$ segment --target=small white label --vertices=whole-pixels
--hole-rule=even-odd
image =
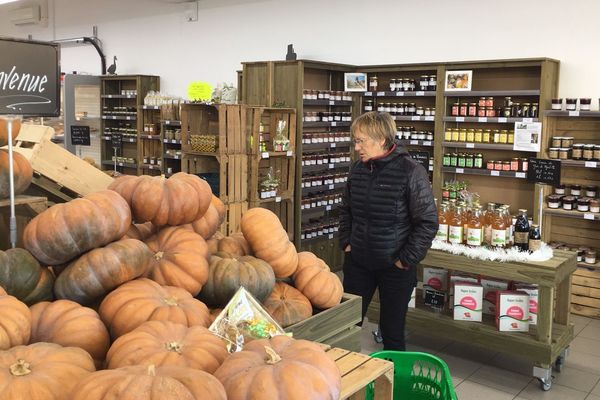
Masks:
[[[488,120],[487,117],[479,117],[478,120],[478,122],[484,123],[489,121]]]
[[[276,196],[275,198],[275,202],[279,203],[282,200],[280,196]]]
[[[365,91],[364,96],[372,96],[372,92],[366,92]]]
[[[569,114],[567,114],[571,117],[579,117],[580,115],[579,111],[569,111]]]
[[[333,190],[334,189],[334,185],[332,184],[331,184],[328,186],[329,190]]]
[[[291,157],[293,154],[294,153],[290,150],[288,150],[286,154],[288,157]]]
[[[330,99],[329,104],[330,105],[334,105],[335,103],[335,101],[331,101]]]
[[[385,92],[377,92],[377,96],[385,96]]]
[[[531,123],[533,122],[533,118],[523,118],[522,122],[527,123]]]
[[[435,117],[433,116],[426,116],[424,117],[425,121],[434,121]]]
[[[336,143],[330,143],[330,147],[332,148],[336,148]]]
[[[418,145],[418,140],[411,140],[410,143],[410,145]]]
[[[456,171],[455,172],[459,174],[463,174],[464,173],[464,169],[462,168],[456,168]]]
[[[474,143],[466,143],[466,148],[475,148],[475,147]]]
[[[414,94],[416,94],[416,96],[423,96],[425,95],[424,91],[418,91]]]
[[[335,165],[333,164],[329,164],[329,169],[334,169],[335,167]]]
[[[124,166],[124,165],[121,161],[120,163],[119,161],[118,166]]]
[[[261,154],[261,158],[266,159],[270,158],[269,157],[269,153],[267,152],[262,152]]]
[[[522,179],[526,178],[526,173],[522,172],[516,172],[515,175],[516,178],[524,178]]]
[[[329,205],[328,205],[325,207],[326,211],[329,211],[333,208]]]
[[[430,141],[424,141],[423,144],[423,146],[432,146],[432,142]]]
[[[177,140],[173,139],[172,138],[171,143],[177,143]]]
[[[494,170],[490,171],[491,176],[500,176],[500,171],[497,171]]]
[[[337,126],[337,122],[331,122],[331,126],[333,127]]]
[[[404,92],[400,91],[398,92],[396,92],[396,96],[398,97],[402,97],[404,96]]]
[[[419,116],[412,116],[411,120],[414,121],[420,121],[421,119],[421,117]]]
[[[584,219],[589,220],[594,220],[595,218],[594,214],[588,213],[584,213]]]
[[[585,163],[585,167],[588,168],[597,168],[597,162],[593,161],[586,161]]]
[[[498,120],[499,123],[506,123],[508,121],[506,117],[499,117]]]
[[[329,234],[328,237],[329,239],[333,239],[334,235],[333,234]]]
[[[457,122],[464,122],[465,118],[463,117],[456,117],[455,120]]]

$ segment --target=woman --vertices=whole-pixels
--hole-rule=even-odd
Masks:
[[[354,121],[351,128],[355,149],[361,159],[352,166],[341,209],[340,222],[340,243],[345,252],[344,268],[344,287],[346,292],[362,296],[362,313],[363,319],[376,288],[380,290],[380,327],[385,350],[405,350],[404,330],[406,313],[412,291],[416,284],[416,266],[425,256],[438,229],[437,213],[427,173],[423,167],[412,159],[404,147],[395,141],[396,127],[394,120],[388,113],[370,112],[362,115]]]

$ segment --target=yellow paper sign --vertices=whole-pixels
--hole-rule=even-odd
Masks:
[[[206,101],[210,100],[213,88],[209,83],[200,81],[196,81],[189,84],[187,89],[188,93],[188,97],[190,101]]]

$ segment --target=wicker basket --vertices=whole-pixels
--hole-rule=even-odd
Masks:
[[[200,152],[208,152],[213,153],[217,151],[218,145],[218,136],[214,135],[190,135],[191,146],[193,151]]]

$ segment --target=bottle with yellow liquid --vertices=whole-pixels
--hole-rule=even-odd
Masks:
[[[464,230],[462,207],[458,206],[454,208],[454,209],[449,222],[449,230],[448,239],[450,243],[457,244],[463,244],[463,228]]]
[[[448,242],[448,218],[447,220],[448,206],[443,202],[438,209],[438,222],[439,220],[438,230],[436,235],[436,239],[444,242]]]
[[[468,225],[467,232],[467,239],[466,241],[467,245],[474,247],[480,247],[483,243],[483,213],[481,207],[476,207],[471,213]]]
[[[512,217],[510,211],[510,205],[504,205],[503,208],[503,213],[504,221],[506,228],[506,246],[504,247],[510,247],[512,246],[514,241],[513,236],[513,232],[514,232],[513,228]]]
[[[487,209],[484,213],[483,217],[484,225],[484,243],[488,245],[492,245],[492,224],[494,217],[495,207],[495,203],[488,203]]]
[[[492,235],[491,244],[493,247],[497,247],[506,248],[506,223],[505,216],[502,209],[497,209],[494,214],[492,225]]]
[[[467,238],[468,226],[471,216],[472,213],[471,206],[463,205],[463,243],[467,243]]]

